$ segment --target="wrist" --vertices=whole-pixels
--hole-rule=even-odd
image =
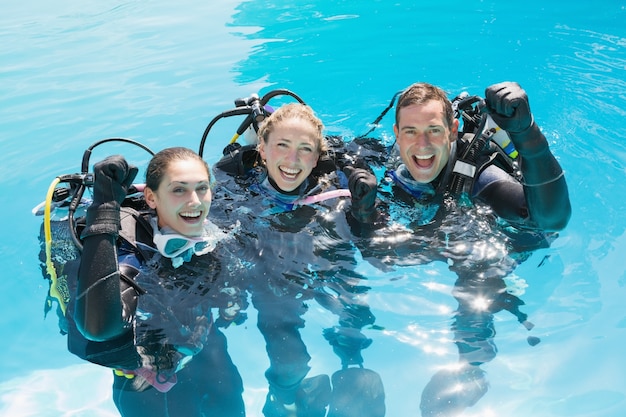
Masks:
[[[544,152],[548,151],[548,143],[544,135],[540,130],[538,125],[533,120],[530,125],[524,130],[520,132],[508,132],[516,149],[523,158],[531,158],[541,156]]]
[[[100,234],[110,234],[116,236],[119,234],[120,226],[120,206],[116,203],[105,203],[98,205],[93,204],[87,209],[86,216],[86,226],[81,235],[82,238],[93,235]]]
[[[377,211],[375,207],[371,207],[363,208],[355,207],[353,206],[351,211],[354,218],[361,223],[369,223],[373,222],[376,218]]]

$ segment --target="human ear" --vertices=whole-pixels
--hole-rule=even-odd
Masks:
[[[450,128],[450,142],[454,142],[458,137],[459,120],[458,119],[454,119],[452,124]]]
[[[150,208],[155,209],[156,209],[156,195],[154,191],[148,187],[144,187],[144,197],[146,202]]]
[[[257,148],[262,160],[265,161],[266,158],[265,153],[265,142],[262,140],[261,140]]]

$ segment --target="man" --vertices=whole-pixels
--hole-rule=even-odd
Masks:
[[[498,216],[515,224],[544,231],[555,231],[563,229],[569,221],[571,210],[566,182],[561,167],[551,152],[546,139],[533,119],[526,93],[516,82],[503,82],[486,88],[485,99],[488,111],[495,122],[508,133],[519,154],[519,162],[523,181],[519,181],[495,165],[490,166],[478,175],[469,198],[487,203]],[[431,186],[435,194],[444,192],[451,178],[452,167],[459,153],[456,143],[460,122],[455,118],[451,102],[440,88],[424,83],[416,83],[404,90],[397,102],[394,130],[401,159],[411,179],[419,184]]]
[[[508,291],[505,279],[534,248],[547,247],[555,232],[567,226],[571,213],[567,186],[561,167],[551,152],[546,139],[533,119],[526,93],[516,82],[503,82],[486,88],[484,110],[508,134],[518,154],[514,165],[508,157],[497,157],[496,148],[485,146],[492,132],[482,124],[478,105],[471,120],[465,119],[462,134],[452,103],[442,89],[427,83],[416,83],[405,89],[397,99],[394,129],[399,160],[391,158],[387,161],[388,168],[380,192],[382,212],[389,216],[389,227],[375,230],[375,237],[364,239],[367,249],[361,247],[364,258],[381,261],[389,267],[426,264],[435,261],[445,262],[457,278],[452,293],[459,305],[453,316],[452,329],[459,356],[456,366],[437,371],[423,390],[420,407],[423,416],[452,416],[473,405],[487,392],[488,384],[481,366],[496,357],[494,315],[503,310],[510,311],[529,331],[533,326],[519,309],[524,302]],[[540,341],[530,336],[528,341],[532,346]],[[473,123],[478,127],[477,137],[473,138]]]

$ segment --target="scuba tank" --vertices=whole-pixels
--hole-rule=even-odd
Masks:
[[[85,191],[94,185],[94,174],[89,172],[89,159],[94,148],[104,143],[115,141],[127,142],[138,146],[155,155],[150,149],[139,143],[123,138],[110,138],[96,142],[84,152],[81,173],[56,176],[50,185],[45,200],[33,209],[33,215],[43,216],[40,235],[40,251],[39,256],[42,272],[49,285],[44,307],[44,317],[56,306],[56,312],[60,333],[67,336],[67,350],[82,359],[105,366],[114,365],[125,369],[133,369],[140,365],[134,346],[133,336],[130,332],[115,339],[101,342],[88,340],[79,332],[73,319],[74,304],[73,300],[77,285],[78,273],[82,251],[81,232],[85,224],[85,211],[91,203],[91,198],[83,197]],[[145,239],[145,233],[136,234],[141,229],[140,211],[147,208],[139,185],[134,185],[129,188],[127,196],[121,207],[121,225],[120,238],[129,242]],[[136,294],[142,294],[142,290],[133,280],[133,271],[128,268],[122,268],[120,278],[122,291],[132,288]]]
[[[260,97],[257,93],[245,98],[238,98],[234,100],[235,108],[221,112],[209,122],[201,138],[198,154],[203,158],[204,147],[211,130],[219,120],[235,116],[246,116],[222,152],[223,156],[214,166],[215,169],[235,175],[243,175],[250,169],[260,162],[256,151],[258,140],[256,135],[263,120],[273,112],[273,108],[267,103],[273,98],[279,96],[290,96],[300,103],[307,104],[297,94],[285,89],[275,89]],[[237,141],[241,137],[246,144],[243,145]]]
[[[471,164],[475,163],[475,159],[483,152],[495,152],[499,150],[503,157],[504,165],[508,167],[517,159],[518,154],[507,132],[499,127],[486,110],[484,99],[479,96],[470,96],[468,92],[463,92],[451,100],[454,116],[462,121],[462,128],[459,134],[460,138],[467,142],[474,143],[472,149],[467,149],[465,157],[472,159]],[[372,123],[369,132],[356,136],[355,140],[364,138],[376,129],[382,119],[393,107],[396,100],[403,91],[399,91],[394,94],[390,103]],[[475,143],[475,139],[479,139],[484,134],[490,136]],[[459,167],[459,171],[465,171]],[[509,168],[504,168],[509,172]],[[469,136],[471,139],[464,138]]]
[[[123,138],[107,138],[99,141],[90,146],[84,153],[80,173],[56,176],[50,185],[45,200],[32,210],[33,214],[38,216],[43,215],[43,221],[41,226],[40,241],[41,246],[40,259],[44,276],[49,282],[49,289],[43,313],[48,314],[56,301],[58,309],[61,331],[65,332],[63,323],[72,292],[72,275],[77,272],[70,269],[72,262],[79,260],[82,247],[80,236],[82,225],[77,223],[77,219],[83,218],[86,208],[91,204],[91,200],[83,197],[84,193],[94,182],[94,174],[89,172],[89,161],[94,148],[105,143],[116,141],[129,143],[139,147],[154,155],[153,151],[141,144],[132,140]],[[138,210],[146,207],[142,197],[133,196],[140,191],[136,186],[131,186],[124,205]]]
[[[459,141],[464,144],[456,158],[452,170],[452,177],[448,189],[454,195],[471,194],[475,180],[488,165],[495,164],[511,174],[517,171],[517,158],[518,154],[507,132],[500,128],[490,115],[486,111],[485,101],[480,96],[469,96],[465,91],[451,101],[455,116],[463,121],[462,129],[459,133]]]
[[[490,114],[485,114],[486,121],[484,129],[488,131],[493,131],[493,134],[490,139],[497,143],[500,148],[512,159],[517,159],[518,153],[513,144],[508,133],[505,130],[501,129],[493,119]]]

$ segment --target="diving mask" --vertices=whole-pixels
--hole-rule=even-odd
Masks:
[[[164,233],[158,228],[156,220],[152,222],[154,232],[153,237],[153,241],[160,253],[164,256],[170,258],[175,258],[184,254],[191,249],[195,255],[199,256],[210,252],[214,247],[208,236],[196,237],[190,237],[175,233]]]

